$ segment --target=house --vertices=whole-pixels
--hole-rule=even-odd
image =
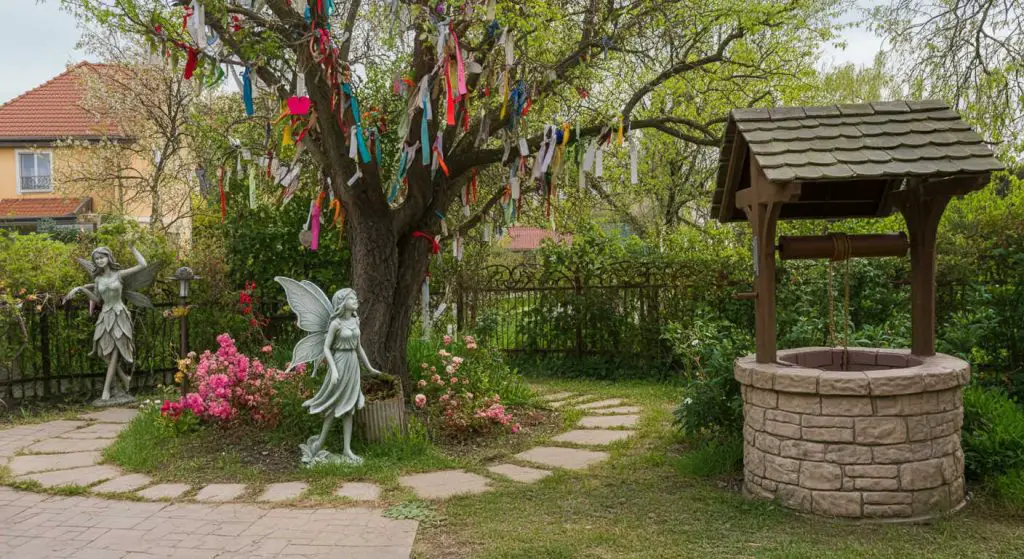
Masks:
[[[0,106],[0,227],[27,232],[36,230],[41,220],[56,222],[57,227],[94,228],[103,214],[118,213],[132,217],[141,223],[149,223],[152,211],[148,192],[127,194],[121,177],[128,174],[143,178],[152,166],[152,162],[136,154],[143,150],[134,150],[117,162],[118,172],[108,174],[119,178],[99,179],[98,166],[113,158],[111,146],[130,145],[134,141],[119,124],[89,108],[86,101],[92,86],[119,69],[115,66],[85,62],[71,66],[62,73]],[[186,242],[191,225],[189,220],[175,219],[170,234]],[[184,200],[188,195],[188,186],[183,183],[183,187],[168,195]]]
[[[572,236],[568,234],[561,234],[537,227],[513,226],[508,228],[504,236],[499,242],[499,246],[510,252],[527,252],[539,249],[544,239],[550,239],[557,243],[572,243]]]

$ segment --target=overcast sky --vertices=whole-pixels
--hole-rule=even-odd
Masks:
[[[85,54],[75,49],[79,34],[74,18],[70,15],[59,10],[58,0],[43,0],[42,4],[34,0],[0,0],[0,52],[5,53],[0,68],[0,102],[5,102],[59,74],[68,64],[80,61],[86,58]],[[862,29],[850,29],[843,35],[848,43],[845,49],[828,48],[822,62],[827,65],[851,62],[859,64],[870,64],[881,45],[881,39]],[[861,6],[877,4],[881,0],[860,0]],[[856,19],[850,15],[849,20]]]

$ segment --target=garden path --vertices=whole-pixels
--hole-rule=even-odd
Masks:
[[[0,430],[0,459],[18,487],[84,491],[95,496],[65,496],[40,494],[0,486],[0,556],[41,558],[244,557],[295,557],[406,558],[410,554],[418,522],[385,518],[378,508],[270,508],[297,499],[308,489],[304,482],[268,484],[256,498],[261,504],[231,503],[258,489],[241,484],[211,484],[200,487],[177,483],[152,484],[152,479],[142,474],[126,474],[115,466],[101,464],[101,453],[136,414],[135,409],[113,408],[86,414],[75,420],[60,420]],[[534,483],[549,476],[556,469],[582,470],[611,457],[605,450],[595,450],[630,437],[639,421],[639,409],[619,399],[597,400],[592,396],[563,392],[545,397],[552,408],[577,408],[584,413],[577,428],[551,438],[551,443],[516,454],[509,461],[487,467],[488,474],[521,483]],[[492,478],[460,469],[401,476],[398,481],[424,499],[441,499],[493,490]],[[377,501],[381,488],[371,483],[350,482],[342,484],[334,494],[356,501]]]

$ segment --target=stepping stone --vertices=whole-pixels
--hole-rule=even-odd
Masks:
[[[244,493],[246,488],[245,484],[211,484],[202,488],[195,497],[195,500],[205,502],[224,502],[232,500],[238,497]]]
[[[101,460],[101,453],[93,451],[94,452],[86,452],[59,454],[44,454],[17,456],[12,459],[8,465],[12,474],[16,476],[29,473],[56,470],[64,470],[95,465]]]
[[[426,499],[443,499],[457,495],[481,493],[489,490],[488,479],[476,474],[468,473],[463,470],[447,470],[442,471],[402,476],[398,479],[400,484],[410,488],[420,497]]]
[[[96,493],[121,493],[134,491],[151,483],[152,481],[150,477],[142,474],[129,474],[108,481],[92,488],[92,491]]]
[[[139,496],[149,500],[156,500],[168,498],[173,499],[180,496],[191,489],[191,485],[178,483],[166,483],[156,485],[137,492]]]
[[[606,452],[594,451],[560,447],[536,447],[527,451],[514,455],[517,459],[557,468],[576,470],[584,469],[607,459],[611,456]]]
[[[602,446],[628,438],[632,434],[630,431],[622,430],[588,429],[574,430],[558,435],[551,439],[556,442]]]
[[[642,408],[638,406],[619,406],[621,407],[603,408],[594,409],[587,412],[592,415],[612,415],[635,414],[641,413]]]
[[[15,478],[21,480],[35,480],[45,487],[50,488],[69,485],[88,486],[98,482],[117,477],[121,475],[121,470],[111,466],[92,466],[87,467],[29,474]]]
[[[588,416],[581,418],[579,424],[581,427],[592,428],[626,427],[635,427],[639,419],[639,415],[608,415],[604,416]]]
[[[100,423],[87,427],[62,434],[60,438],[81,439],[101,439],[105,438],[109,439],[116,438],[120,431],[124,428],[123,424]]]
[[[559,400],[565,400],[575,395],[571,392],[556,392],[558,393],[548,394],[541,396],[541,399],[549,402]]]
[[[349,482],[341,485],[334,493],[336,496],[348,498],[357,501],[376,501],[380,495],[380,488],[376,484],[363,482]]]
[[[289,482],[285,483],[275,483],[267,485],[263,492],[256,500],[270,502],[276,502],[285,501],[297,498],[308,488],[307,484],[302,482]]]
[[[551,475],[551,471],[520,466],[512,464],[502,464],[488,467],[487,469],[492,472],[509,478],[515,481],[523,483],[532,483]]]
[[[574,406],[575,408],[586,410],[598,408],[605,408],[615,406],[620,406],[626,402],[620,398],[614,398],[612,399],[607,399]]]
[[[90,413],[83,416],[85,419],[102,423],[129,423],[138,413],[138,409],[122,408],[109,408],[103,410]]]
[[[101,450],[108,446],[112,442],[108,439],[47,439],[34,444],[24,449],[27,452],[47,454],[80,452]]]

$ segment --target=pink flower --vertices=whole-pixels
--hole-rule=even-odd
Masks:
[[[443,338],[443,344],[448,345],[452,343],[452,336],[446,334]]]
[[[416,407],[421,408],[425,406],[427,399],[424,394],[417,394],[414,399]]]
[[[467,392],[466,394],[466,398],[470,400],[474,399],[473,398],[473,393]]]
[[[457,384],[459,380],[457,377],[453,377],[450,379],[450,383],[453,384]]]
[[[442,357],[447,357],[451,356],[451,353],[450,353],[443,349],[442,349],[438,351],[438,355]]]
[[[263,346],[260,351],[263,353],[268,354],[272,352],[273,350],[272,345],[268,344],[268,345]]]
[[[449,374],[453,374],[455,372],[455,368],[453,365],[449,365],[445,367],[445,371]]]
[[[430,381],[434,383],[441,384],[442,384],[442,382],[440,376],[436,374],[435,374],[431,377]]]
[[[422,388],[426,386],[427,384],[426,380],[421,379],[421,380],[418,381],[417,386],[418,388]]]
[[[424,370],[428,368],[428,364],[424,362],[421,362],[421,369],[425,369]]]
[[[452,358],[452,362],[456,367],[462,364],[464,360],[461,356],[455,356]]]
[[[435,366],[431,366],[430,368],[430,372],[436,372],[436,368]]]
[[[521,426],[519,423],[515,423],[511,428],[511,432],[514,434],[521,430]]]

